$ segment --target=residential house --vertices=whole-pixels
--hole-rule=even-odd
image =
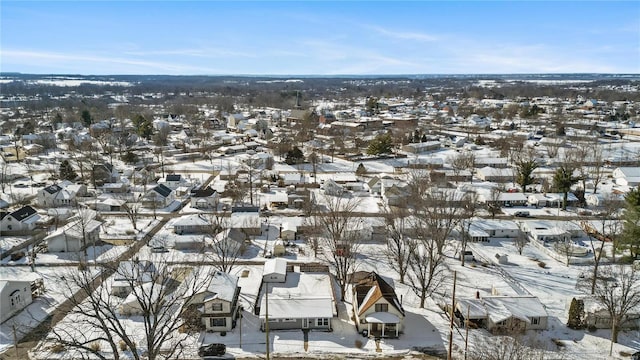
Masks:
[[[297,227],[292,221],[283,220],[280,231],[280,237],[284,240],[294,240],[296,239]]]
[[[279,258],[275,258],[266,260],[263,269],[263,273],[262,282],[270,282],[283,283],[286,281],[287,269],[287,260]]]
[[[185,215],[178,218],[174,221],[172,225],[175,233],[179,235],[186,234],[206,234],[212,232],[212,224],[211,220],[202,214],[192,214],[190,215]]]
[[[479,168],[487,167],[498,168],[507,168],[509,163],[507,158],[495,157],[479,157],[474,160],[474,167]]]
[[[603,206],[607,201],[611,201],[614,204],[620,208],[623,208],[625,200],[623,194],[618,194],[613,193],[609,196],[601,193],[592,194],[585,194],[585,201],[588,206],[597,207]]]
[[[195,293],[186,294],[189,298],[184,307],[196,310],[202,326],[208,331],[219,332],[232,330],[236,325],[236,320],[239,316],[240,307],[238,303],[241,288],[238,285],[239,277],[218,271],[213,274],[204,274],[208,279],[195,280],[199,283],[205,281],[204,286],[200,287]]]
[[[636,187],[640,184],[640,167],[618,167],[613,171],[612,175],[616,184],[623,186]]]
[[[500,183],[509,182],[514,180],[514,172],[512,168],[498,168],[486,166],[476,170],[476,175],[479,179],[483,181],[496,182]]]
[[[82,217],[60,228],[48,235],[44,238],[49,252],[76,252],[90,246],[94,246],[100,243],[100,227],[102,223],[89,216],[81,215]]]
[[[101,201],[96,203],[96,210],[105,212],[122,211],[126,203],[126,201],[121,199],[107,198]]]
[[[479,202],[484,203],[488,205],[492,204],[496,204],[501,207],[524,206],[528,204],[529,197],[525,194],[520,192],[501,192],[497,194],[497,196],[493,194],[489,195],[483,194],[479,195]]]
[[[571,240],[571,233],[565,228],[560,227],[548,222],[538,221],[528,221],[523,224],[523,229],[528,235],[530,239],[544,243],[551,242],[565,242]]]
[[[216,190],[212,189],[209,185],[203,189],[193,190],[191,193],[191,207],[199,209],[217,209],[219,201],[219,195]]]
[[[521,235],[521,230],[516,222],[507,220],[499,220],[478,218],[474,218],[471,227],[473,229],[480,230],[487,234],[487,240],[494,239],[515,238]]]
[[[464,324],[467,314],[469,314],[469,321],[477,326],[485,328],[494,334],[510,334],[521,333],[527,330],[543,330],[547,328],[548,324],[548,314],[539,299],[533,296],[489,296],[478,299],[457,299],[454,314],[455,318],[460,324]]]
[[[116,182],[112,183],[106,183],[103,185],[98,187],[105,193],[115,193],[119,194],[126,193],[128,192],[130,188],[128,183],[126,182]]]
[[[187,186],[190,184],[189,183],[182,175],[178,174],[167,174],[164,180],[158,182],[173,190],[175,190],[183,186]]]
[[[404,324],[405,312],[397,296],[390,280],[386,281],[380,275],[375,272],[371,272],[357,281],[353,286],[353,311],[357,329],[368,335],[373,335],[379,337],[397,337],[404,331]]]
[[[33,207],[27,205],[18,210],[8,213],[2,213],[0,216],[0,232],[4,235],[13,235],[30,234],[37,228],[37,223],[41,218]]]
[[[162,208],[166,207],[172,203],[175,199],[175,194],[173,190],[162,184],[159,184],[153,188],[146,193],[142,198],[142,205],[148,208]]]
[[[324,182],[323,186],[324,194],[332,196],[341,196],[344,192],[344,188],[333,180],[329,179],[325,181]]]
[[[0,275],[0,323],[4,322],[32,303],[33,299],[33,293],[36,288],[33,284],[42,283],[42,278],[38,275],[34,273],[23,273],[19,278],[12,276]]]
[[[132,290],[132,286],[136,286],[157,280],[158,276],[157,269],[154,263],[148,260],[135,260],[120,261],[114,275],[114,279],[112,283],[112,294],[119,297],[127,297]]]
[[[91,175],[92,181],[95,187],[101,186],[108,183],[116,183],[120,177],[119,172],[115,169],[113,165],[106,163],[102,164],[95,164],[92,169]]]
[[[72,206],[75,202],[76,192],[61,186],[58,184],[53,184],[42,189],[38,191],[36,197],[36,201],[38,205],[45,208],[56,207]]]
[[[426,142],[412,143],[402,146],[402,150],[409,153],[416,154],[432,151],[439,150],[442,144],[438,141],[430,141]]]
[[[330,273],[325,273],[292,271],[294,272],[285,272],[285,278],[283,282],[263,281],[260,298],[260,306],[255,309],[260,318],[263,329],[268,320],[270,330],[312,329],[330,331],[332,327],[332,320],[337,314],[336,303],[334,299]],[[281,262],[268,266],[265,262],[265,276],[271,273],[270,266],[279,267],[276,271],[281,271]],[[267,311],[267,300],[268,302],[268,314]]]
[[[528,197],[528,201],[529,205],[537,207],[562,207],[564,197],[564,193],[537,193],[535,194],[530,194]],[[576,206],[578,202],[578,198],[572,193],[567,193],[567,206]]]

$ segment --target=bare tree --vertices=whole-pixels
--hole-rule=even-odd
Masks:
[[[465,220],[463,220],[458,223],[458,227],[460,231],[460,236],[461,248],[460,252],[461,256],[461,265],[464,266],[465,264],[465,258],[464,254],[466,250],[468,243],[471,239],[470,228],[472,224],[472,218],[476,215],[477,205],[477,194],[474,192],[466,192],[463,197],[461,204],[462,210],[461,217]]]
[[[524,360],[537,359],[541,360],[548,359],[558,359],[563,357],[556,352],[548,352],[544,350],[530,347],[519,338],[504,336],[505,337],[475,338],[469,343],[473,344],[469,355],[469,359],[474,360]]]
[[[237,264],[238,260],[245,250],[245,240],[247,240],[247,236],[241,229],[231,229],[230,224],[229,217],[224,214],[217,213],[208,215],[209,226],[208,233],[212,238],[213,242],[207,252],[207,257],[213,261],[213,266],[218,270],[226,273],[230,273],[234,266]]]
[[[429,228],[423,226],[422,221],[417,220],[415,231],[415,239],[407,239],[409,250],[409,267],[411,271],[407,272],[408,282],[411,289],[420,298],[420,307],[424,308],[427,296],[429,296],[441,285],[445,278],[444,256],[438,248],[437,242],[432,239]]]
[[[504,186],[497,186],[492,188],[490,194],[489,198],[486,202],[486,206],[491,215],[492,219],[495,218],[495,215],[501,212],[502,205],[500,201],[501,195],[504,190]]]
[[[450,163],[456,178],[459,178],[459,175],[462,171],[467,170],[472,171],[474,168],[476,160],[475,161],[475,156],[472,151],[464,151],[452,156],[449,160]]]
[[[601,269],[601,279],[597,283],[595,294],[597,300],[606,310],[612,320],[611,339],[612,343],[617,343],[619,330],[626,318],[626,315],[632,310],[640,306],[640,271],[633,266],[625,265],[614,265]]]
[[[100,359],[114,358],[119,359],[124,351],[135,359],[151,359],[181,357],[184,343],[188,336],[178,331],[185,321],[180,315],[183,305],[196,295],[198,291],[206,286],[208,277],[212,274],[205,274],[202,267],[182,268],[172,267],[160,261],[155,261],[152,268],[148,263],[134,260],[131,266],[121,266],[117,264],[101,265],[102,277],[117,274],[101,284],[95,277],[95,272],[84,270],[68,271],[60,275],[60,291],[75,295],[70,297],[71,309],[70,314],[51,330],[48,339],[64,347],[70,358],[87,358],[96,357]],[[141,331],[131,331],[129,323],[130,315],[121,307],[122,299],[118,297],[111,285],[115,276],[128,289],[133,308],[136,308],[135,322],[141,323]],[[110,347],[103,355],[101,346]]]
[[[547,142],[545,147],[547,151],[548,156],[551,158],[555,158],[558,156],[559,150],[564,144],[565,143],[561,140],[557,139],[551,139],[553,140]]]
[[[359,204],[359,200],[353,198],[325,196],[323,202],[326,206],[326,210],[315,212],[316,223],[323,235],[323,242],[326,251],[324,255],[327,261],[335,273],[340,289],[341,300],[345,298],[346,287],[350,280],[350,275],[355,270],[357,263],[357,253],[362,240],[358,230],[361,229],[362,219],[353,215]]]
[[[459,199],[455,198],[459,195],[453,189],[433,187],[429,180],[428,175],[423,173],[414,172],[409,183],[410,193],[409,204],[413,209],[414,215],[423,221],[422,226],[427,228],[431,237],[436,242],[438,253],[442,254],[443,249],[452,231],[457,225],[463,217],[464,208],[460,206]]]
[[[408,241],[409,236],[408,231],[409,219],[408,221],[409,211],[405,208],[392,207],[392,208],[386,207],[384,213],[387,230],[387,244],[385,252],[388,259],[399,276],[400,283],[404,284],[406,275],[408,271],[411,253],[410,254],[411,247]]]
[[[130,221],[134,230],[137,230],[137,222],[139,217],[139,213],[141,208],[141,203],[140,201],[143,195],[142,192],[136,196],[135,194],[127,199],[128,201],[123,204],[121,208],[125,213],[127,217]]]
[[[518,251],[519,255],[522,255],[523,250],[526,245],[527,245],[528,241],[528,237],[527,233],[523,230],[523,223],[521,222],[515,222],[518,227],[518,232],[514,240],[514,245]]]

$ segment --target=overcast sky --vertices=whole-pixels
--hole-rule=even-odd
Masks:
[[[497,2],[419,1],[406,2],[368,1],[333,2],[326,1],[250,2],[197,1],[193,2],[163,1],[126,1],[113,3],[93,1],[2,1],[0,8],[1,39],[0,70],[6,72],[79,74],[195,74],[308,75],[520,73],[640,73],[640,1]]]

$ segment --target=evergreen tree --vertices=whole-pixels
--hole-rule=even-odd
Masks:
[[[151,121],[142,115],[138,114],[133,120],[133,123],[136,129],[136,133],[139,136],[148,140],[150,140],[153,133],[153,125]]]
[[[583,300],[573,298],[570,305],[568,316],[567,326],[572,329],[579,329],[583,328],[584,324],[583,322],[584,304]]]
[[[631,257],[635,259],[640,253],[640,186],[630,191],[625,197],[625,210],[623,218],[624,220],[624,226],[620,244],[628,247],[631,253]]]
[[[367,173],[367,171],[363,163],[360,163],[357,168],[356,171],[356,175],[361,176]]]
[[[59,175],[60,179],[67,180],[74,180],[77,178],[77,174],[68,160],[67,161],[66,159],[61,162],[59,170]]]
[[[304,155],[302,151],[296,146],[294,146],[293,149],[289,150],[286,154],[285,161],[286,164],[291,165],[297,164],[303,161],[304,159]]]
[[[81,117],[82,121],[85,126],[85,127],[89,127],[92,123],[93,121],[90,111],[86,109],[81,112]]]
[[[562,164],[556,171],[553,178],[554,188],[558,191],[563,193],[563,210],[566,210],[566,206],[567,202],[568,194],[572,186],[578,182],[578,178],[573,176],[574,168],[566,164]]]
[[[393,145],[393,141],[391,135],[387,133],[387,134],[380,135],[376,136],[373,140],[371,140],[367,149],[367,154],[372,155],[376,155],[388,153],[392,152]]]

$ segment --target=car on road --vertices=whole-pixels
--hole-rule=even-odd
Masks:
[[[213,343],[211,344],[203,345],[199,348],[198,353],[200,357],[204,358],[212,356],[221,356],[225,354],[226,352],[226,346],[225,344],[217,343]]]
[[[529,217],[530,215],[529,211],[516,211],[514,214],[514,216],[519,217]]]

